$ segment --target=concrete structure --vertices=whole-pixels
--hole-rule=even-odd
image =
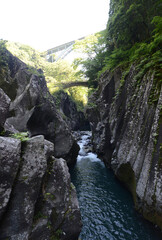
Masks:
[[[73,40],[73,41],[68,42],[61,45],[55,47],[48,50],[47,49],[46,55],[46,59],[50,62],[57,61],[59,59],[65,59],[66,56],[70,54],[73,50],[73,45],[74,45],[76,40]],[[85,38],[86,37],[81,37],[83,38],[77,39],[77,40],[81,40]]]

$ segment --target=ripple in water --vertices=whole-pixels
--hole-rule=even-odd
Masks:
[[[71,179],[76,188],[82,217],[83,227],[80,236],[81,240],[162,240],[162,233],[151,224],[143,219],[134,209],[133,201],[131,196],[128,192],[116,179],[111,171],[105,168],[104,164],[99,160],[95,154],[91,152],[87,153],[85,152],[86,147],[89,143],[90,133],[86,131],[79,142],[81,150],[80,150],[77,163],[73,169],[71,169]]]

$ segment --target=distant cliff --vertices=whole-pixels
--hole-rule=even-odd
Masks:
[[[133,195],[136,208],[150,221],[162,228],[162,210],[161,206],[162,202],[162,157],[161,153],[162,135],[162,94],[161,85],[155,74],[155,70],[149,70],[141,77],[139,77],[139,70],[135,64],[133,65],[126,72],[119,68],[112,72],[106,71],[100,78],[98,90],[93,94],[89,100],[89,107],[87,110],[87,115],[92,129],[94,150],[103,160],[107,166],[112,168],[118,178],[123,182]]]

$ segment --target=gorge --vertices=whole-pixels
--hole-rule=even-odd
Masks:
[[[19,48],[19,55],[21,60],[9,51],[5,41],[0,40],[0,240],[76,240],[107,239],[118,240],[151,239],[160,240],[162,235],[162,112],[161,65],[161,49],[162,19],[160,15],[160,1],[146,0],[141,1],[121,0],[111,0],[109,18],[106,30],[84,40],[81,45],[88,57],[76,61],[73,68],[69,67],[61,69],[61,63],[47,63],[40,54],[25,46],[13,45]],[[89,96],[87,104],[82,104],[79,98],[83,93],[76,89],[65,91],[60,87],[59,91],[54,91],[56,83],[68,85],[70,78],[76,83],[82,80],[84,73]],[[82,136],[75,131],[88,131],[92,131],[92,136],[87,132]],[[80,63],[84,71],[76,72],[76,68]]]

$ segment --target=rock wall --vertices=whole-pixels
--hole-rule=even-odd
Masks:
[[[0,239],[23,240],[34,240],[38,239],[47,240],[52,239],[77,240],[81,229],[81,220],[78,203],[74,186],[70,183],[70,177],[67,165],[65,160],[53,158],[54,148],[54,144],[46,140],[41,135],[32,138],[23,143],[20,142],[20,140],[8,137],[0,137],[0,210]]]
[[[5,64],[6,68],[0,68],[0,167],[0,240],[8,239],[13,240],[49,240],[53,239],[72,240],[77,240],[81,230],[82,223],[75,188],[71,183],[69,171],[67,165],[75,162],[79,148],[72,135],[67,125],[56,110],[53,97],[50,95],[46,86],[45,80],[40,70],[40,76],[35,75],[30,72],[26,65],[13,56],[7,51],[5,51],[7,61]],[[21,136],[20,132],[29,130],[30,138]],[[59,157],[65,157],[65,160]]]
[[[162,102],[162,95],[161,86],[155,77],[153,71],[149,71],[141,78],[137,78],[137,71],[135,66],[131,66],[130,70],[124,75],[121,69],[117,69],[112,73],[106,72],[101,76],[99,88],[91,97],[87,114],[91,125],[93,137],[93,145],[94,149],[107,166],[112,168],[118,178],[125,183],[126,187],[130,190],[133,196],[136,208],[149,220],[162,228],[162,158],[161,154],[162,132],[161,110]]]
[[[60,111],[64,116],[67,123],[67,124],[72,131],[76,131],[80,130],[81,131],[85,131],[90,130],[89,122],[88,121],[85,117],[84,113],[80,111],[77,110],[77,106],[76,106],[75,102],[73,102],[69,95],[65,92],[64,91],[60,91],[57,95],[57,97],[58,107]]]
[[[23,132],[28,130],[31,136],[40,135],[44,135],[46,139],[54,143],[55,145],[54,155],[57,157],[62,157],[67,160],[68,164],[75,163],[79,148],[70,131],[66,123],[56,109],[55,104],[55,100],[50,94],[46,85],[46,82],[41,70],[38,70],[37,75],[33,74],[34,69],[30,69],[22,62],[18,59],[12,55],[6,50],[7,66],[7,70],[0,77],[0,87],[11,100],[9,108],[9,113],[6,120],[5,125],[5,129],[10,131],[12,127],[13,128],[18,131]]]

